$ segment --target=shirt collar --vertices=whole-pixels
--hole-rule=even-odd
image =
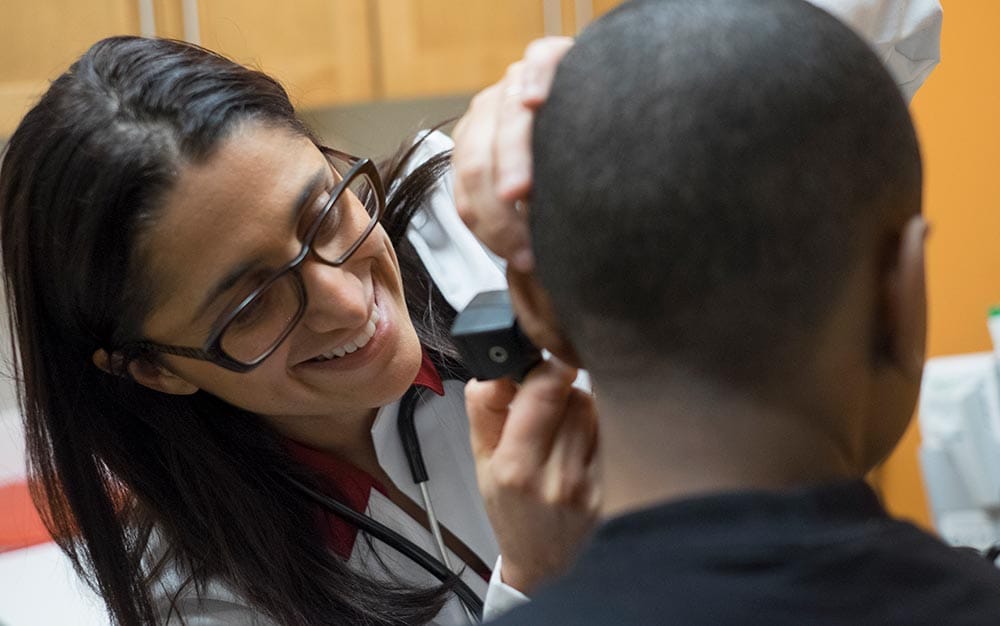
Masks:
[[[331,453],[315,449],[290,439],[285,439],[285,446],[293,460],[309,470],[316,476],[323,491],[359,513],[367,511],[371,490],[375,489],[387,496],[387,490],[380,482],[363,470]],[[343,558],[349,559],[357,536],[357,529],[339,517],[324,510],[319,515],[320,526],[328,545]],[[427,388],[442,397],[445,392],[442,380],[435,366],[425,351],[422,356],[422,362],[413,385]]]
[[[719,542],[745,540],[760,543],[762,537],[775,537],[776,529],[789,528],[835,529],[847,524],[868,522],[889,519],[872,488],[859,479],[782,490],[747,490],[716,493],[670,501],[609,519],[598,528],[592,543],[597,545],[624,537],[651,536],[680,545],[692,545],[709,540]],[[669,534],[663,535],[664,529],[669,529]]]
[[[442,380],[434,364],[425,350],[422,354],[422,360],[420,368],[412,385],[428,388],[439,396],[444,396],[445,392]]]

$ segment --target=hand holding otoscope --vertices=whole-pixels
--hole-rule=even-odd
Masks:
[[[572,385],[578,371],[554,358],[546,360],[521,330],[512,310],[509,294],[503,291],[479,294],[456,319],[452,334],[471,371],[477,377],[466,386],[466,406],[470,421],[471,440],[480,489],[501,549],[503,581],[526,594],[566,569],[596,521],[599,501],[596,477],[597,418],[592,396]]]

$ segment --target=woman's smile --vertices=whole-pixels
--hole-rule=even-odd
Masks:
[[[380,288],[376,285],[372,301],[371,313],[363,328],[352,331],[353,335],[345,342],[330,348],[321,346],[316,356],[308,358],[293,365],[293,369],[306,375],[310,372],[348,371],[362,369],[381,357],[388,344],[393,343],[392,336],[396,331],[396,327],[392,320],[392,311],[387,310],[393,303],[380,304],[379,292]]]
[[[406,307],[398,261],[384,228],[376,225],[344,263],[334,266],[312,254],[296,269],[306,300],[304,313],[281,344],[256,368],[239,374],[211,363],[174,355],[164,357],[171,371],[194,386],[239,407],[287,425],[302,416],[353,420],[399,398],[412,382],[421,362],[421,348]],[[290,219],[304,196],[321,207],[328,194],[310,190],[319,181],[330,188],[335,184],[328,160],[310,140],[287,130],[249,122],[236,130],[205,163],[184,166],[146,245],[159,284],[168,286],[168,295],[147,321],[146,333],[153,341],[193,347],[206,341],[206,331],[192,328],[193,306],[242,267],[275,268],[293,258],[303,244],[299,237],[301,226]],[[364,213],[365,207],[354,197],[339,205],[343,225],[352,209]]]
[[[372,308],[372,312],[364,328],[345,344],[336,347],[327,352],[326,351],[315,357],[304,362],[320,362],[342,358],[359,350],[365,347],[374,335],[376,331],[379,320],[379,314],[377,306]]]

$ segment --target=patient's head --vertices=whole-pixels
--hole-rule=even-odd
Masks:
[[[874,463],[896,441],[912,410],[922,362],[924,325],[920,155],[907,108],[894,82],[864,42],[828,14],[797,0],[649,0],[629,3],[588,28],[560,65],[549,99],[538,116],[534,137],[535,177],[531,225],[540,281],[549,293],[562,327],[601,389],[634,389],[680,372],[719,386],[794,405],[796,411],[847,411],[865,423],[864,463]]]

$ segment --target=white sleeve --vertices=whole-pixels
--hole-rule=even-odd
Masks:
[[[264,617],[257,611],[245,605],[226,599],[200,598],[187,597],[178,600],[174,606],[163,611],[160,616],[162,623],[168,626],[225,626],[233,624],[239,624],[249,626],[276,626],[272,621]]]
[[[484,603],[483,616],[483,621],[487,622],[497,618],[515,608],[529,602],[529,598],[524,594],[516,589],[504,583],[501,578],[502,556],[499,556],[492,573]]]
[[[453,174],[450,168],[432,190],[424,206],[414,214],[407,232],[407,238],[417,252],[438,289],[456,311],[461,311],[476,294],[482,291],[503,289],[507,287],[503,261],[484,248],[458,216],[453,197]],[[433,155],[452,148],[454,144],[450,138],[439,132],[432,132],[420,145],[408,171]]]
[[[808,0],[813,4],[831,13],[855,29],[857,33],[870,43],[894,77],[906,99],[910,100],[940,60],[940,39],[942,20],[942,10],[938,0]]]

